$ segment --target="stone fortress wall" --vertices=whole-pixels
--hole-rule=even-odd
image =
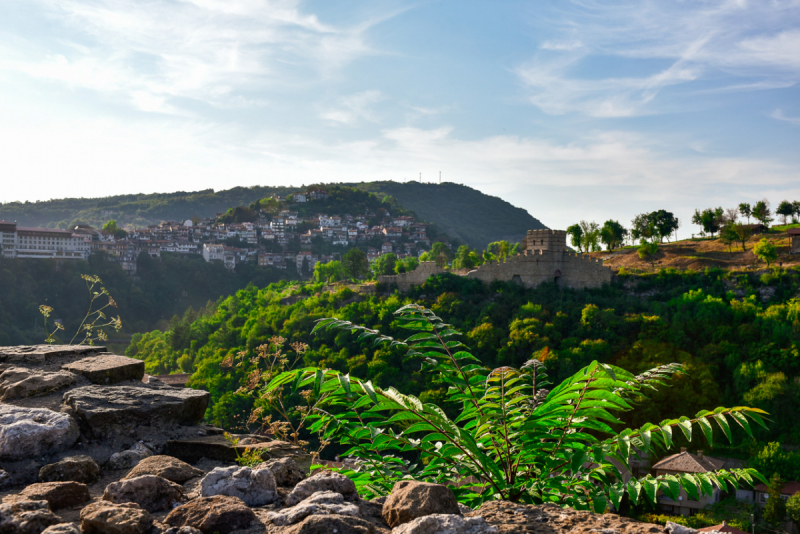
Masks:
[[[535,287],[546,282],[554,282],[561,287],[580,288],[595,288],[611,282],[612,270],[604,266],[602,261],[589,256],[572,252],[568,248],[566,242],[567,232],[559,230],[529,230],[523,243],[523,252],[504,261],[486,263],[466,274],[467,278],[478,279],[488,283],[497,280],[516,282],[527,287]],[[421,285],[431,276],[445,272],[433,262],[421,262],[420,266],[412,272],[378,277],[378,282],[397,286],[402,291],[406,291],[413,285]]]

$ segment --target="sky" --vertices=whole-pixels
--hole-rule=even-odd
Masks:
[[[695,208],[734,206],[743,201],[800,199],[800,0],[667,1],[577,0],[304,1],[282,0],[1,0],[0,5],[0,202],[273,185],[389,180],[447,181],[468,185],[522,207],[549,227],[562,229],[578,221],[615,219],[627,226],[635,214],[662,208],[673,212],[683,221],[679,236],[700,232],[690,221]]]

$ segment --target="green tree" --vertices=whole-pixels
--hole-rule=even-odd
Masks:
[[[110,220],[101,228],[113,235],[117,239],[123,239],[127,236],[127,232],[123,229],[118,227],[116,220]]]
[[[443,268],[450,262],[452,255],[451,249],[443,242],[434,242],[431,249],[428,253],[429,261],[435,261],[440,268]]]
[[[768,268],[773,261],[777,260],[778,256],[777,250],[774,244],[766,238],[762,238],[753,248],[753,252],[758,259],[765,262]]]
[[[396,262],[395,270],[397,274],[413,271],[419,264],[419,260],[413,256],[409,256],[401,259]]]
[[[397,256],[391,252],[387,254],[384,254],[375,259],[373,263],[373,270],[376,276],[381,275],[394,275],[397,261]]]
[[[579,223],[582,230],[582,240],[584,252],[595,252],[600,250],[600,230],[599,225],[595,222],[582,221]]]
[[[796,528],[800,528],[800,493],[794,493],[786,502],[786,512],[789,517],[794,523]]]
[[[786,504],[781,495],[781,491],[784,485],[784,481],[778,473],[775,473],[770,479],[768,486],[769,488],[768,498],[763,510],[763,517],[765,521],[774,526],[779,525],[784,519],[786,515]]]
[[[603,244],[605,244],[608,250],[613,250],[622,244],[628,232],[619,222],[612,220],[607,220],[604,224],[600,231],[600,239]]]
[[[749,225],[750,222],[750,218],[752,215],[752,209],[750,204],[748,203],[740,203],[738,207],[739,211],[739,213],[743,216],[747,218],[748,222]]]
[[[737,232],[736,224],[726,224],[720,231],[719,238],[724,244],[728,246],[730,252],[732,252],[732,245],[739,240],[739,236]]]
[[[789,218],[792,217],[795,211],[793,203],[787,200],[783,200],[779,205],[775,212],[777,215],[781,216],[783,225],[786,225]]]
[[[583,229],[579,224],[575,224],[568,227],[566,231],[570,238],[571,245],[576,248],[580,252],[582,251],[583,241]]]
[[[669,241],[669,237],[680,227],[680,223],[679,219],[675,217],[673,213],[666,211],[662,209],[652,212],[647,216],[654,229],[655,236],[657,236],[662,243],[666,237]]]
[[[655,236],[656,232],[650,214],[644,213],[636,215],[631,224],[630,234],[632,239],[636,241],[651,239]]]
[[[511,253],[512,245],[507,241],[503,240],[503,241],[492,242],[487,246],[487,250],[501,260],[506,259]]]
[[[359,248],[351,248],[342,258],[342,264],[346,273],[351,279],[356,280],[362,278],[369,270],[369,262],[365,252]]]
[[[754,206],[752,210],[752,216],[762,224],[768,227],[773,220],[771,216],[772,214],[769,201],[766,198],[757,202]]]
[[[658,245],[655,241],[649,242],[645,241],[638,247],[637,251],[639,258],[650,263],[653,270],[655,270],[654,268],[656,257],[659,251]]]
[[[739,242],[741,243],[743,252],[746,251],[746,244],[748,240],[752,235],[753,231],[749,224],[745,225],[740,223],[737,223],[731,226],[736,234],[736,235]]]
[[[320,262],[316,263],[314,269],[314,281],[320,283],[332,283],[344,279],[346,275],[342,262],[334,260],[326,263]]]
[[[453,262],[453,269],[473,269],[478,264],[479,260],[476,253],[467,245],[461,245],[456,252]]]
[[[724,214],[724,210],[720,207],[716,208],[708,208],[701,211],[696,209],[692,219],[693,224],[701,226],[703,233],[713,236],[720,228]]]

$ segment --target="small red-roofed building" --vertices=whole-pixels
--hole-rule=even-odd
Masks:
[[[761,483],[754,487],[755,497],[756,502],[760,507],[764,507],[768,499],[769,493],[769,487],[765,484]],[[786,481],[781,490],[781,498],[785,501],[794,494],[800,492],[800,482],[794,481]]]
[[[701,474],[721,470],[725,464],[725,460],[705,456],[700,449],[696,454],[689,453],[684,446],[679,453],[666,457],[651,467],[657,475]],[[711,495],[700,495],[698,500],[692,500],[685,490],[681,489],[677,501],[674,501],[660,492],[657,499],[662,510],[667,513],[689,516],[694,514],[712,504],[719,502],[721,495],[721,490],[715,485]]]
[[[724,520],[722,524],[698,529],[699,532],[716,532],[734,534],[750,534],[746,532],[734,527],[728,525]]]

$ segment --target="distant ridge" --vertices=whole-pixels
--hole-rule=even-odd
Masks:
[[[100,198],[73,198],[36,202],[13,202],[0,204],[0,220],[17,221],[20,225],[65,228],[79,221],[98,227],[114,218],[120,225],[146,226],[168,220],[182,220],[194,217],[211,217],[232,207],[248,205],[260,199],[274,195],[284,196],[302,188],[289,186],[283,187],[254,186],[250,187],[236,187],[229,190],[120,195]],[[415,182],[402,183],[386,181],[377,182],[338,184],[393,197],[401,207],[414,212],[421,219],[434,224],[444,233],[476,248],[484,248],[488,243],[499,240],[520,241],[528,229],[545,229],[544,225],[526,211],[499,198],[487,195],[475,189],[454,183],[430,184]]]

